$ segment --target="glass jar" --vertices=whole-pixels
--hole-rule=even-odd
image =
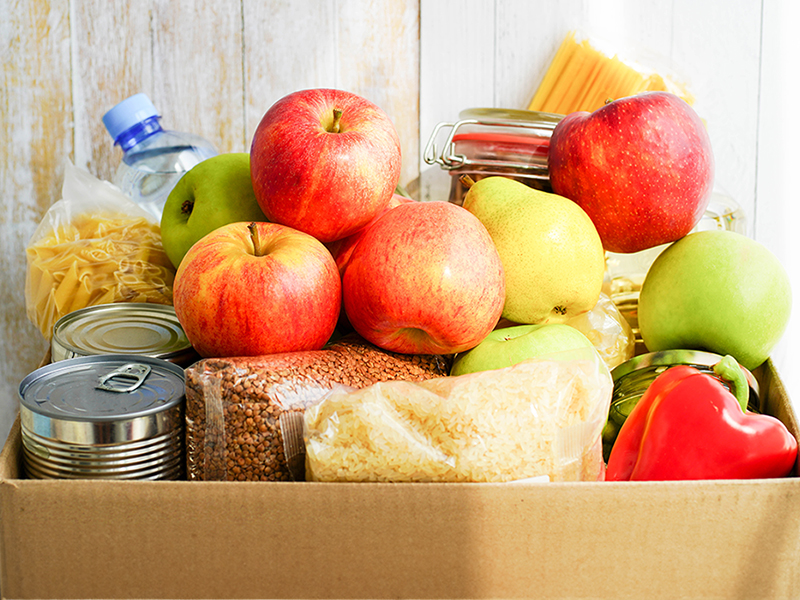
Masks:
[[[715,353],[685,349],[678,349],[640,354],[612,369],[611,374],[614,384],[607,422],[603,431],[604,458],[607,460],[618,433],[623,424],[652,382],[661,374],[675,365],[687,365],[695,368],[718,379],[723,386],[730,390],[729,384],[714,373],[713,366],[724,357]],[[749,387],[748,411],[760,412],[760,392],[758,382],[750,371],[742,367]]]
[[[462,175],[468,175],[475,181],[495,174],[509,177],[537,189],[551,191],[548,172],[548,159],[549,143],[553,130],[563,115],[513,109],[473,108],[459,112],[459,121],[439,123],[433,130],[422,156],[428,165],[437,164],[452,175],[449,201],[461,206],[467,188],[459,181]],[[436,140],[446,132],[447,137],[440,154]]]

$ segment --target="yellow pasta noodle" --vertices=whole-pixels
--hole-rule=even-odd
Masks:
[[[172,288],[175,271],[163,249],[158,225],[144,217],[115,213],[86,213],[75,216],[67,223],[57,223],[48,231],[31,242],[27,250],[26,304],[29,318],[49,341],[53,326],[58,319],[72,311],[94,305],[116,302],[147,302],[161,304],[172,304]]]
[[[655,72],[637,63],[625,60],[596,48],[589,39],[578,40],[574,31],[567,34],[547,70],[528,107],[529,110],[563,114],[579,111],[593,111],[603,106],[606,101],[620,98],[646,91],[669,91],[678,95],[692,105],[694,98],[685,87],[667,75]]]

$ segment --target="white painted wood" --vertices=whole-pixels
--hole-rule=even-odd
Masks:
[[[252,132],[266,109],[282,95],[303,87],[338,86],[369,97],[387,111],[400,131],[404,155],[403,176],[406,181],[418,178],[419,4],[414,0],[387,3],[364,0],[293,1],[261,0],[61,0],[29,2],[0,0],[0,71],[3,82],[0,93],[0,231],[0,267],[8,282],[0,288],[0,440],[4,440],[17,408],[17,383],[38,365],[48,345],[26,316],[24,308],[25,245],[45,211],[60,195],[64,158],[102,178],[110,180],[121,155],[102,125],[101,116],[121,100],[136,92],[145,91],[160,111],[164,128],[195,132],[209,139],[223,152],[248,151]]]
[[[329,0],[311,3],[305,2],[248,2],[244,4],[244,15],[243,22],[245,45],[243,54],[246,92],[244,96],[248,152],[253,134],[265,112],[279,99],[287,94],[300,89],[337,86],[336,32],[335,1]]]
[[[793,293],[792,315],[787,330],[773,355],[773,359],[794,403],[796,413],[800,411],[800,282],[800,204],[798,204],[797,175],[800,162],[800,126],[795,98],[800,94],[797,66],[800,55],[800,7],[799,3],[776,0],[768,0],[764,2],[763,23],[763,40],[760,59],[761,69],[759,101],[759,119],[757,189],[758,202],[755,217],[755,237],[773,251],[787,270],[792,281]]]
[[[388,2],[381,0],[350,0],[338,3],[336,25],[337,87],[358,93],[382,108],[393,122],[400,138],[402,154],[401,184],[407,185],[418,177],[419,144],[419,13],[417,2]]]
[[[644,3],[634,0],[609,0],[601,2],[530,0],[501,0],[478,3],[477,7],[455,0],[422,0],[420,117],[421,143],[423,147],[437,122],[454,120],[461,109],[479,106],[506,108],[526,108],[565,35],[572,29],[625,57],[685,80],[696,97],[695,109],[706,120],[717,160],[717,184],[742,205],[751,220],[754,214],[760,30],[760,3],[754,0],[732,4],[724,0],[682,1],[671,3]],[[425,175],[431,183],[426,197],[440,197],[449,182],[433,172]],[[439,57],[450,54],[467,63],[466,72],[453,68],[441,73]],[[481,22],[483,26],[470,29],[459,21],[466,18],[470,24]]]
[[[62,159],[73,152],[72,122],[69,79],[70,65],[70,3],[66,0],[43,3],[24,3],[0,0],[0,71],[3,83],[0,87],[0,273],[2,277],[0,288],[0,440],[4,441],[16,413],[18,384],[24,375],[37,366],[46,348],[38,331],[27,319],[24,303],[25,247],[42,213],[58,193],[60,186],[56,181],[63,172]],[[63,73],[65,77],[53,77],[53,73]]]
[[[450,177],[437,167],[429,168],[421,159],[425,144],[438,122],[456,122],[460,111],[466,108],[494,106],[494,14],[494,3],[480,0],[422,0],[420,4],[420,93],[419,98],[420,174],[418,198],[424,200],[447,200],[450,187]]]

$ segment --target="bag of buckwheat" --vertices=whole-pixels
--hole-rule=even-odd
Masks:
[[[398,379],[417,381],[448,375],[451,357],[430,355],[403,355],[384,351],[352,334],[318,351],[291,352],[252,357],[214,358],[202,359],[186,369],[186,435],[187,475],[190,480],[269,481],[304,480],[303,412],[337,386],[359,389],[377,382]]]
[[[581,351],[528,360],[507,368],[418,382],[390,381],[355,390],[335,389],[305,411],[306,479],[313,481],[456,482],[507,482],[531,478],[565,481],[603,480],[604,474],[601,433],[607,417],[613,386],[609,370],[595,349],[588,348]]]

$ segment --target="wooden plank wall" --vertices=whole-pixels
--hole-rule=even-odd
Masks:
[[[134,93],[145,91],[163,115],[162,124],[168,128],[197,133],[212,141],[222,152],[248,151],[251,136],[264,112],[279,98],[300,88],[337,87],[361,94],[386,110],[400,133],[403,155],[402,182],[415,181],[418,171],[418,123],[419,3],[415,0],[384,2],[373,0],[265,1],[249,0],[0,0],[0,52],[3,58],[0,91],[0,268],[6,280],[0,291],[0,440],[4,440],[16,411],[18,382],[37,366],[48,345],[27,319],[24,308],[25,246],[47,208],[59,198],[65,158],[102,179],[110,179],[121,156],[105,130],[100,117],[116,103]]]
[[[246,151],[258,120],[274,101],[289,92],[305,87],[337,87],[360,93],[383,107],[395,122],[403,144],[403,183],[420,199],[445,199],[450,176],[423,163],[420,152],[437,122],[455,120],[462,109],[473,107],[525,108],[561,41],[570,29],[611,42],[623,53],[681,74],[697,98],[695,108],[706,120],[717,158],[717,183],[743,206],[750,222],[750,234],[780,248],[786,247],[772,229],[759,229],[759,223],[779,223],[785,202],[777,197],[757,198],[759,143],[764,127],[760,112],[765,14],[773,25],[784,16],[779,9],[791,0],[673,0],[667,3],[607,0],[204,0],[0,0],[0,52],[3,58],[0,97],[0,268],[6,280],[0,288],[0,435],[3,440],[16,408],[17,382],[38,364],[46,345],[24,314],[24,247],[42,215],[59,196],[65,158],[107,180],[120,159],[99,118],[117,102],[138,91],[147,92],[162,114],[165,127],[195,132],[213,141],[221,151]]]

